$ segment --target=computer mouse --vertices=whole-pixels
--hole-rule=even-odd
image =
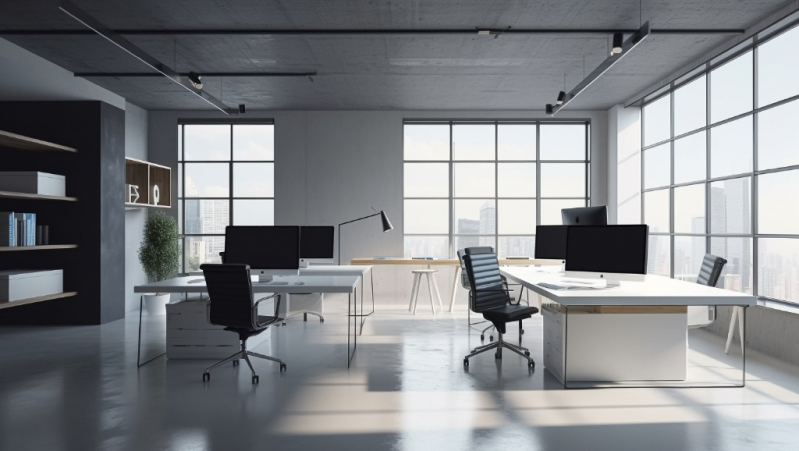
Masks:
[[[305,282],[301,281],[297,281],[296,283],[295,281],[295,285],[305,285]]]

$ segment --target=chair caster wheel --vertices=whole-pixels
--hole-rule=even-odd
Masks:
[[[464,366],[467,367],[469,366],[469,362],[468,358],[464,358],[463,363]]]
[[[210,381],[210,373],[203,373],[203,381],[205,382]]]
[[[281,363],[280,366],[280,370],[281,372],[285,372],[287,369],[287,367],[285,363]]]
[[[483,341],[484,341],[485,337],[485,336],[481,334],[480,336],[480,340]]]
[[[282,322],[282,326],[286,326],[287,323],[286,322]]]
[[[531,361],[528,363],[528,367],[531,369],[534,369],[535,367],[535,362]]]
[[[258,384],[259,382],[259,376],[257,375],[253,375],[252,378],[252,384]]]
[[[495,353],[495,359],[500,359],[502,358],[500,354],[499,353]]]
[[[529,356],[530,354],[530,352],[528,351],[526,351],[524,352],[525,356]]]
[[[235,360],[232,362],[233,366],[239,366],[239,361],[237,360]]]
[[[324,323],[324,318],[320,318],[320,323]]]
[[[489,341],[493,342],[494,337],[493,336],[492,334],[490,337],[489,335]]]
[[[525,329],[521,329],[520,331],[520,335],[521,333],[523,335],[525,331],[523,330]]]

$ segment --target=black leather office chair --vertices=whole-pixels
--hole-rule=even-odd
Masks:
[[[238,365],[238,359],[243,358],[252,371],[252,384],[258,383],[259,379],[250,361],[250,356],[264,359],[279,363],[281,372],[286,370],[286,364],[279,359],[246,350],[246,338],[257,335],[266,330],[267,326],[278,321],[278,313],[280,302],[280,295],[273,295],[254,302],[252,287],[248,265],[240,264],[204,264],[199,268],[203,271],[210,299],[210,320],[211,324],[226,326],[225,330],[237,333],[242,347],[238,352],[206,369],[203,374],[203,381],[209,381],[211,370],[229,361],[233,361],[233,366]],[[259,316],[257,310],[258,306],[262,301],[275,298],[275,316]]]
[[[698,284],[714,287],[716,286],[720,277],[722,271],[727,262],[725,259],[711,254],[706,254],[703,259],[697,279]],[[688,306],[688,322],[687,327],[690,329],[705,327],[713,323],[716,318],[716,310],[715,306]]]
[[[469,358],[492,349],[496,349],[495,358],[502,359],[502,348],[506,348],[527,359],[530,368],[534,368],[535,364],[528,349],[510,344],[502,340],[506,330],[506,323],[518,321],[529,318],[539,310],[535,307],[525,306],[511,303],[511,298],[500,273],[498,260],[496,254],[492,253],[464,254],[463,259],[468,277],[472,288],[470,292],[470,310],[482,314],[484,318],[492,322],[498,333],[498,341],[476,348],[464,358],[463,365],[468,368]]]

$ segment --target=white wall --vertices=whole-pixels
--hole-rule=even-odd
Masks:
[[[620,104],[608,110],[608,193],[609,219],[612,224],[640,224],[642,219],[641,212],[641,114],[639,107],[631,107],[625,108]]]
[[[138,260],[138,248],[143,239],[143,230],[148,213],[147,209],[134,209],[125,211],[125,286],[126,298],[125,302],[126,312],[136,312],[139,307],[139,297],[133,293],[133,287],[147,282],[147,278]],[[125,156],[147,161],[148,156],[148,112],[127,102],[125,112]]]
[[[403,161],[403,119],[531,119],[547,117],[541,112],[513,111],[494,112],[432,111],[278,111],[273,112],[248,112],[246,118],[272,118],[275,122],[275,216],[277,224],[336,224],[370,214],[372,207],[386,212],[395,227],[390,233],[383,233],[376,218],[346,226],[342,234],[342,263],[354,257],[403,255],[402,187]],[[179,118],[227,119],[214,112],[151,111],[149,115],[149,156],[152,162],[177,167],[177,124]],[[607,128],[605,112],[564,112],[559,117],[591,120],[593,161],[591,173],[593,202],[598,205],[607,203]],[[412,283],[408,269],[379,268],[375,282],[379,302],[393,304],[407,297]],[[451,290],[453,272],[446,268],[438,276],[442,296]],[[463,305],[466,295],[462,292],[458,300]],[[177,193],[177,180],[171,192]]]

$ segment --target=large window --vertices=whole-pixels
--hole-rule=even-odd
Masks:
[[[183,253],[182,272],[198,271],[201,263],[220,263],[219,252],[223,251],[225,227],[229,225],[274,225],[274,126],[270,123],[238,123],[232,124],[186,123],[179,125],[178,166],[178,195],[179,227],[183,238],[182,245]]]
[[[406,257],[452,257],[459,248],[484,245],[494,247],[501,256],[533,256],[536,224],[561,224],[560,209],[570,207],[586,206],[589,201],[589,124],[585,122],[461,122],[457,121],[409,122],[404,123],[404,251]]]
[[[779,31],[767,30],[681,79],[674,81],[663,95],[662,90],[644,103],[642,128],[643,160],[643,221],[650,226],[649,272],[695,281],[703,254],[710,252],[728,259],[719,286],[774,299],[799,303],[799,112],[799,61],[792,56],[799,43],[799,27]]]

